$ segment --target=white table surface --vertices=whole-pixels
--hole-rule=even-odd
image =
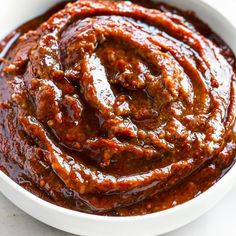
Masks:
[[[162,236],[236,236],[236,186],[221,202],[210,211],[206,214],[194,222],[175,231]],[[74,236],[55,229],[50,227],[34,219],[23,212],[16,207],[11,203],[0,193],[0,236],[26,236],[30,235],[39,236]],[[206,0],[217,8],[229,18],[236,26],[236,0]]]

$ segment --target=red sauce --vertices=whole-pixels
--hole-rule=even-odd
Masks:
[[[160,211],[188,201],[206,190],[219,180],[234,163],[235,147],[233,128],[235,117],[235,58],[228,46],[191,12],[184,12],[165,4],[136,1],[139,5],[130,2],[116,1],[82,0],[74,3],[61,4],[44,15],[29,22],[12,33],[0,43],[1,58],[0,76],[0,169],[16,182],[29,191],[46,200],[60,206],[88,213],[115,216],[139,215]]]

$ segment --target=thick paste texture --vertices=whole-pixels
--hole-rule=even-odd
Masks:
[[[58,7],[43,16],[29,22],[12,33],[1,42],[0,89],[0,169],[16,182],[31,192],[48,201],[67,208],[88,213],[117,216],[140,215],[158,211],[169,208],[192,199],[207,189],[220,179],[234,163],[235,147],[233,128],[235,117],[235,58],[228,46],[191,12],[183,12],[168,5],[134,1],[81,0]]]

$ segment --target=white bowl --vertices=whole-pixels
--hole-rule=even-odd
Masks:
[[[151,236],[168,232],[184,225],[194,220],[203,214],[216,204],[236,183],[236,164],[220,181],[204,193],[192,200],[168,210],[143,216],[127,217],[111,217],[91,215],[62,208],[47,202],[37,197],[25,190],[10,179],[4,173],[0,172],[0,191],[10,200],[16,205],[30,215],[39,220],[47,224],[59,229],[76,234],[92,236],[98,235],[109,236],[111,235],[116,236],[128,235],[143,236]],[[55,3],[58,0],[20,0],[10,0],[1,2],[0,14],[2,25],[0,25],[0,37],[27,20],[43,12]],[[224,39],[224,40],[232,49],[236,55],[236,31],[233,25],[219,12],[201,0],[164,0],[169,3],[179,8],[194,10],[201,19],[208,23],[213,30]]]

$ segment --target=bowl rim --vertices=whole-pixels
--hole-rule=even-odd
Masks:
[[[130,222],[140,220],[148,220],[151,218],[159,217],[163,217],[178,211],[182,211],[185,209],[197,204],[207,198],[211,195],[214,195],[214,192],[218,192],[218,188],[219,189],[226,184],[231,181],[236,179],[236,162],[225,175],[216,183],[207,190],[196,197],[186,202],[165,210],[144,215],[130,216],[105,216],[86,213],[73,210],[62,207],[54,204],[42,199],[39,197],[28,191],[15,182],[3,172],[0,170],[0,179],[8,183],[10,187],[14,188],[18,192],[19,192],[27,198],[28,198],[37,204],[43,207],[56,212],[60,214],[69,215],[74,217],[83,218],[86,220],[94,220],[98,222],[104,221],[111,222],[125,222],[129,221]]]
[[[224,186],[228,183],[234,182],[234,185],[236,185],[236,163],[234,163],[223,177],[217,181],[214,185],[196,197],[188,201],[168,209],[157,212],[151,213],[145,215],[129,216],[107,216],[91,214],[73,210],[62,207],[54,204],[42,199],[39,197],[28,191],[15,182],[2,171],[0,169],[0,181],[4,181],[6,183],[12,188],[21,194],[25,196],[26,199],[29,199],[36,204],[60,214],[79,218],[83,218],[85,220],[90,220],[100,222],[126,222],[141,221],[162,217],[173,214],[175,212],[180,212],[187,208],[198,204],[205,199],[209,198],[210,195],[213,195],[219,191]],[[209,11],[214,11],[218,16],[222,18],[229,27],[236,32],[236,26],[221,12],[206,1],[204,0],[199,0],[198,4],[201,5],[201,8],[207,7]],[[1,189],[0,188],[0,192],[5,195]],[[164,0],[162,0],[156,0],[160,2]],[[225,194],[229,191],[225,191],[224,195]],[[234,51],[235,56],[236,55],[236,51]],[[189,10],[194,10],[193,8]],[[170,3],[174,6],[174,4]]]

